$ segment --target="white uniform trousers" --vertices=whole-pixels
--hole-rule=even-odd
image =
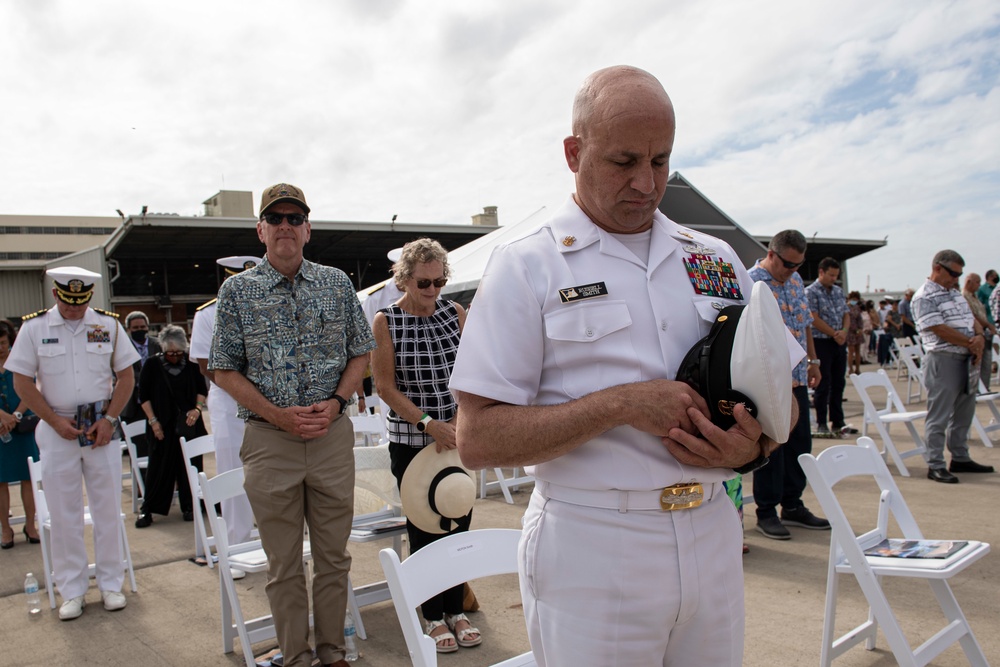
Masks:
[[[84,595],[89,587],[89,559],[84,539],[83,503],[83,480],[86,482],[87,501],[92,519],[97,584],[101,591],[120,592],[124,579],[123,558],[120,533],[121,519],[121,455],[118,446],[81,447],[76,439],[64,440],[46,422],[40,422],[36,430],[36,441],[39,447],[43,486],[52,524],[51,539],[52,564],[55,582],[61,596],[66,600]]]
[[[215,447],[217,473],[222,473],[243,466],[239,454],[244,435],[245,422],[237,417],[238,404],[230,395],[213,383],[210,389],[207,401]],[[221,503],[223,517],[226,521],[228,540],[231,545],[249,541],[254,524],[254,519],[251,507],[246,495],[240,495],[235,498],[225,500]]]
[[[520,586],[530,642],[538,666],[614,665],[618,667],[705,665],[738,667],[742,664],[744,631],[744,595],[741,547],[742,531],[736,510],[724,492],[717,492],[697,509],[665,511],[600,509],[548,498],[536,487],[525,515],[519,551]]]

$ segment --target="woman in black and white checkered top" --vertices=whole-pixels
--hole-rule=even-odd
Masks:
[[[448,387],[466,314],[460,304],[438,298],[449,276],[447,252],[437,241],[424,238],[406,244],[393,269],[395,284],[405,294],[392,305],[379,311],[372,322],[377,348],[373,353],[373,373],[379,397],[389,406],[388,429],[392,473],[400,486],[406,468],[421,449],[433,443],[439,451],[456,448],[456,430],[457,404]],[[481,635],[462,613],[463,584],[425,601],[421,610],[439,652],[452,652],[463,646],[481,644]],[[411,552],[451,533],[437,534],[427,533],[407,521]],[[467,531],[471,522],[471,513],[456,521],[457,527],[452,532]]]

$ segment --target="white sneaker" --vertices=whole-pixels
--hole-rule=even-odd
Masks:
[[[230,568],[231,575],[234,580],[238,580],[242,579],[246,577],[246,572],[235,568]]]
[[[86,605],[83,595],[69,600],[64,600],[59,610],[59,616],[60,620],[66,621],[75,619],[81,616]]]
[[[121,592],[113,591],[101,591],[105,609],[109,611],[114,611],[122,609],[126,607],[127,601],[125,597]]]

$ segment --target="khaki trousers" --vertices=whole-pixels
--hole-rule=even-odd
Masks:
[[[322,663],[332,663],[344,658],[344,622],[348,596],[347,588],[351,559],[346,549],[353,517],[354,465],[352,423],[344,415],[332,423],[327,436],[307,441],[265,423],[248,421],[240,453],[245,471],[245,487],[268,559],[266,591],[275,625],[278,642],[288,667],[311,665],[311,650],[309,642],[309,606],[302,559],[303,521],[308,524],[314,568],[313,595],[316,650]]]

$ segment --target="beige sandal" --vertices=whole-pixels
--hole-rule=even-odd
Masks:
[[[441,620],[427,621],[425,633],[435,641],[436,651],[439,653],[449,653],[457,651],[459,647],[454,634],[450,631],[443,632],[437,635],[431,633],[438,628],[447,626],[446,622]],[[450,639],[453,643],[450,645],[446,645],[441,643]]]
[[[482,643],[482,636],[478,628],[474,627],[464,613],[453,615],[445,614],[444,618],[449,628],[455,634],[457,645],[466,648],[477,646]],[[456,630],[457,623],[464,621],[469,624],[468,628],[461,630]],[[473,639],[466,639],[467,635],[478,635]]]

